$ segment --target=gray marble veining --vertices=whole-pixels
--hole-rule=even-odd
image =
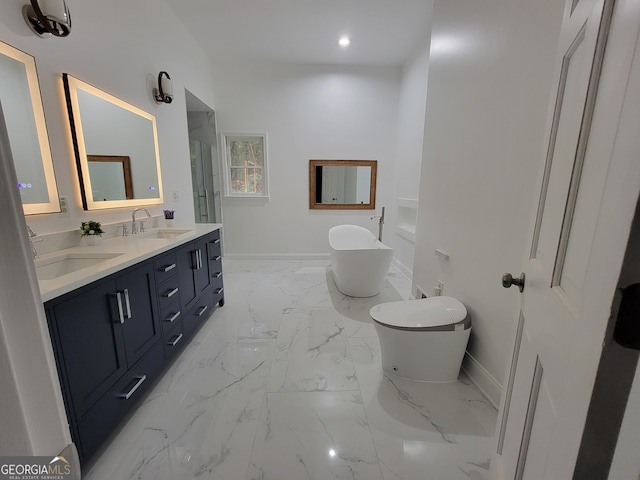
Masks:
[[[386,286],[377,297],[361,299],[346,297],[338,292],[324,262],[225,261],[225,306],[217,310],[136,409],[136,411],[85,470],[85,480],[120,479],[229,479],[340,479],[405,480],[418,479],[487,480],[496,416],[496,411],[463,374],[458,382],[447,384],[426,384],[382,375],[379,344],[368,310],[378,303],[408,298],[410,284],[396,272],[391,272]]]

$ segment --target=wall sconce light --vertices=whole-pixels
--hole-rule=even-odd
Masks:
[[[172,84],[171,79],[169,75],[166,71],[161,71],[158,75],[158,87],[153,89],[153,94],[155,99],[157,103],[171,103],[173,99],[172,90]]]
[[[68,36],[71,30],[71,19],[69,10],[64,0],[30,0],[30,5],[24,5],[22,10],[24,19],[30,28],[40,37],[45,37],[51,34],[57,37],[64,37]]]

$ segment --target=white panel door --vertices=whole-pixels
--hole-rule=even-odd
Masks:
[[[572,478],[613,295],[623,253],[611,254],[612,262],[601,261],[608,255],[608,246],[600,240],[610,234],[624,246],[630,223],[629,215],[612,216],[605,213],[610,197],[629,207],[632,213],[638,196],[636,183],[627,187],[636,194],[626,198],[612,179],[619,166],[613,162],[617,128],[625,98],[625,83],[629,78],[632,57],[606,48],[611,20],[620,10],[611,0],[567,0],[556,62],[556,89],[551,99],[546,140],[547,153],[539,185],[539,193],[531,229],[530,248],[524,266],[525,280],[512,363],[501,408],[496,455],[492,464],[492,477],[502,479],[563,480]],[[621,77],[600,86],[601,72]],[[618,0],[618,5],[627,4],[635,0]],[[623,159],[623,169],[634,161]]]

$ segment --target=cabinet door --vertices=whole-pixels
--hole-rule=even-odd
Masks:
[[[60,356],[75,414],[77,420],[81,419],[90,407],[117,382],[127,370],[127,366],[121,325],[119,319],[114,295],[115,287],[113,281],[107,281],[89,289],[82,289],[76,294],[53,306],[52,310],[55,320],[55,327],[60,343]]]
[[[197,262],[196,251],[194,243],[189,243],[177,250],[176,262],[178,267],[178,282],[179,286],[180,302],[183,312],[185,312],[194,304],[197,299],[198,292],[196,286],[194,272]]]
[[[160,338],[160,329],[155,301],[155,287],[153,277],[153,268],[150,262],[147,263],[118,277],[116,281],[116,291],[121,297],[123,304],[124,323],[122,325],[124,336],[125,348],[128,366],[132,367]]]
[[[208,288],[211,284],[210,266],[209,257],[209,237],[197,240],[195,244],[197,264],[194,271],[196,287],[198,296],[202,295]]]

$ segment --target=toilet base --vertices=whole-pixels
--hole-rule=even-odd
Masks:
[[[387,327],[374,322],[380,343],[381,349],[382,368],[385,374],[418,381],[440,383],[457,381],[470,333],[470,328],[463,331],[439,331],[425,332],[400,330]]]

